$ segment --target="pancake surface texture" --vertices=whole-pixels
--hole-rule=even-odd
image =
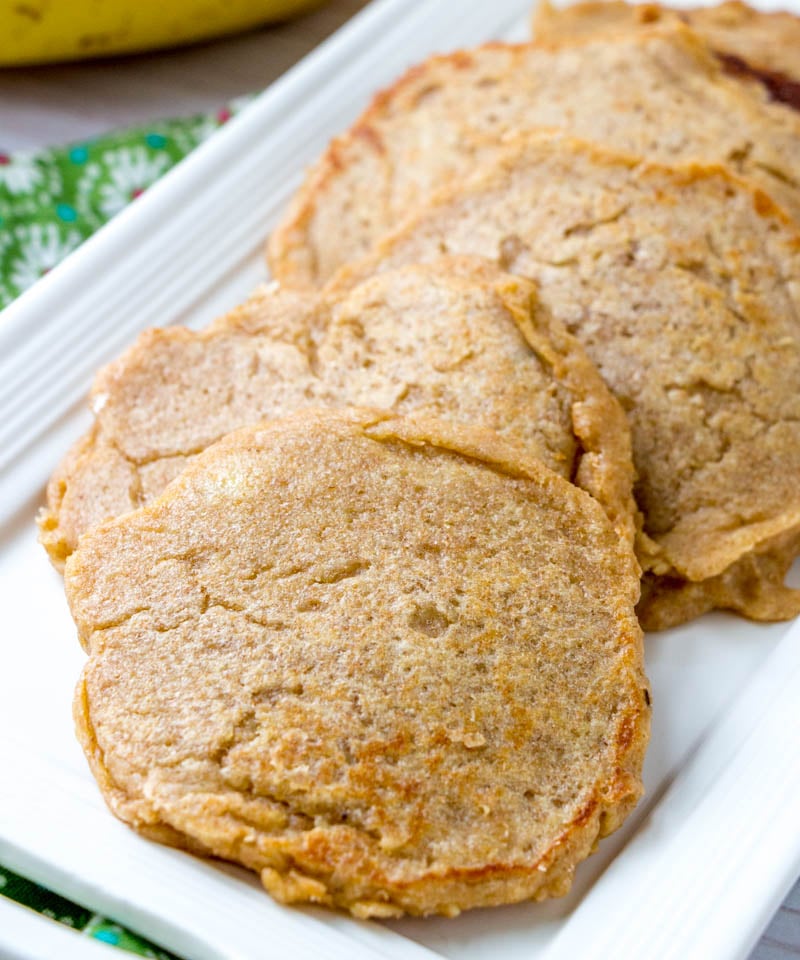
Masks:
[[[490,263],[466,259],[446,259],[369,279],[359,289],[332,296],[303,296],[267,289],[199,334],[182,328],[147,331],[123,357],[100,372],[92,394],[95,424],[58,469],[48,488],[48,506],[40,520],[43,544],[59,568],[87,528],[151,501],[200,451],[232,430],[314,405],[362,405],[486,426],[595,495],[621,530],[632,536],[633,513],[630,439],[624,415],[580,345],[539,306],[531,283],[508,276]]]
[[[285,218],[270,240],[269,257],[273,275],[285,285],[301,288],[323,284],[339,266],[366,253],[379,237],[423,205],[432,192],[497,160],[505,137],[547,127],[654,160],[724,162],[753,179],[789,211],[800,217],[800,116],[786,106],[770,103],[763,87],[728,77],[698,36],[678,23],[561,45],[492,45],[429,59],[377,97],[353,128],[333,142],[307,178]]]
[[[202,453],[153,504],[87,533],[65,568],[68,600],[90,657],[75,699],[79,736],[108,803],[116,815],[149,837],[239,862],[259,873],[266,889],[283,902],[309,901],[344,907],[358,916],[439,913],[565,893],[576,863],[621,822],[641,794],[640,771],[649,725],[649,697],[634,606],[640,585],[633,557],[593,498],[488,432],[375,412],[319,410],[239,431]]]
[[[533,35],[538,41],[561,42],[605,32],[639,28],[659,22],[678,21],[688,24],[710,47],[731,71],[748,68],[757,74],[774,98],[800,108],[800,18],[790,12],[758,10],[736,0],[732,0],[712,6],[689,9],[676,9],[652,3],[631,4],[618,0],[591,0],[557,8],[545,0],[536,4],[533,16]]]
[[[800,233],[762,193],[722,169],[650,165],[563,137],[524,138],[492,169],[439,195],[429,208],[381,242],[367,260],[341,273],[337,284],[347,286],[370,274],[445,253],[492,257],[510,271],[534,279],[543,305],[578,337],[628,414],[638,475],[637,502],[644,515],[643,567],[651,572],[640,611],[645,628],[662,628],[715,606],[729,607],[758,619],[784,619],[800,613],[800,592],[782,586],[783,574],[800,547],[800,290]]]

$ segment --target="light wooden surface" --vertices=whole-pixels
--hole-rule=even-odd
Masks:
[[[366,0],[334,0],[330,4],[294,22],[213,43],[163,53],[82,64],[0,71],[0,153],[81,140],[114,129],[152,120],[215,110],[234,97],[262,89],[366,5]],[[787,960],[800,956],[800,885],[799,881],[751,956],[751,960]]]

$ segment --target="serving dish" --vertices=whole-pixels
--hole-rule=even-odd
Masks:
[[[492,39],[523,39],[529,0],[378,0],[258,99],[211,140],[0,316],[0,838],[0,862],[94,909],[105,912],[190,960],[276,958],[447,957],[453,960],[607,958],[734,960],[745,957],[800,870],[800,696],[800,624],[754,625],[720,613],[647,640],[647,660],[654,693],[653,737],[645,769],[647,796],[623,830],[602,843],[598,853],[579,868],[573,892],[564,900],[467,913],[458,918],[365,923],[322,911],[281,908],[270,900],[247,873],[148,843],[114,820],[106,810],[72,733],[70,696],[84,659],[64,600],[61,582],[36,543],[33,521],[47,477],[64,451],[90,421],[82,401],[97,366],[114,356],[144,327],[178,322],[198,326],[239,301],[266,275],[262,244],[302,174],[330,137],[354,118],[374,91],[426,54]],[[9,925],[0,925],[0,950],[21,957]]]

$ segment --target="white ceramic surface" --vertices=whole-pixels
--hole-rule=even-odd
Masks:
[[[97,365],[111,358],[145,326],[181,322],[199,325],[238,301],[266,274],[261,257],[262,241],[300,177],[328,138],[352,119],[374,90],[425,54],[490,38],[523,37],[527,0],[463,0],[455,11],[452,0],[380,0],[263,95],[257,102],[0,316],[0,731],[0,861],[128,925],[191,960],[445,956],[457,960],[604,958],[728,960],[745,957],[800,869],[800,818],[795,817],[800,771],[800,625],[755,626],[721,613],[647,640],[648,669],[654,688],[654,731],[645,771],[648,796],[626,826],[578,870],[575,889],[565,900],[468,913],[458,918],[362,923],[320,911],[289,910],[275,905],[243,871],[206,862],[141,840],[107,813],[72,734],[71,692],[84,659],[66,608],[60,581],[35,542],[33,519],[48,473],[89,420],[81,401]],[[0,923],[0,955],[13,955],[8,929]]]

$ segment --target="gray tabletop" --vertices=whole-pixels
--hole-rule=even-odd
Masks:
[[[85,64],[0,71],[0,151],[7,152],[75,141],[113,129],[151,120],[212,110],[237,96],[262,89],[364,6],[367,0],[338,0],[296,21],[235,38],[172,52]],[[752,954],[750,960],[784,960],[800,956],[800,881],[797,882]]]

